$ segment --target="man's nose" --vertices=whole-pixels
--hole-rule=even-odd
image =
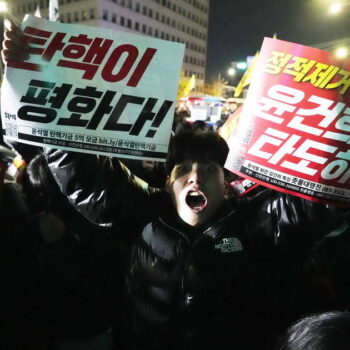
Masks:
[[[196,167],[193,167],[189,175],[188,182],[192,184],[192,183],[196,184],[200,184],[204,182],[203,173],[200,168]]]

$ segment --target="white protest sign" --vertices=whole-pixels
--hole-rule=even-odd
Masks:
[[[26,16],[22,25],[23,34],[31,47],[29,60],[23,61],[9,61],[6,68],[2,89],[1,100],[2,121],[5,139],[31,144],[82,152],[138,159],[163,160],[167,153],[184,50],[185,45],[143,36],[100,28],[50,22],[33,16]]]

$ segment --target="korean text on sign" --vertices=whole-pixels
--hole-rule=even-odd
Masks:
[[[246,105],[236,138],[231,141],[231,148],[227,167],[242,175],[273,188],[299,195],[305,198],[342,204],[350,202],[350,118],[348,66],[335,61],[330,54],[306,47],[302,51],[299,45],[266,38],[267,45],[263,45],[260,67],[253,78],[253,83],[248,93]],[[294,50],[301,56],[293,55]],[[254,81],[259,82],[254,86]]]
[[[61,148],[101,154],[116,155],[122,157],[163,160],[166,156],[170,136],[179,76],[184,50],[184,45],[157,39],[109,30],[75,25],[52,23],[29,15],[23,22],[23,34],[30,47],[30,58],[25,61],[10,61],[7,66],[2,95],[2,116],[5,138],[27,143],[53,145]],[[59,135],[83,135],[76,140],[59,137]],[[144,145],[139,147],[135,150],[135,145]]]

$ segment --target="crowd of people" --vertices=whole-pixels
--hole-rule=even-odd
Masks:
[[[228,145],[218,134],[202,125],[178,127],[171,139],[166,164],[151,167],[151,173],[135,162],[55,149],[42,149],[24,145],[9,145],[22,155],[26,163],[13,177],[13,181],[4,181],[12,157],[3,157],[0,165],[1,251],[0,256],[1,302],[0,349],[84,350],[149,349],[177,349],[304,350],[342,349],[347,347],[350,327],[348,314],[350,290],[349,258],[350,236],[348,211],[330,205],[317,203],[260,186],[240,200],[232,194],[229,179],[233,176],[224,167],[228,152]],[[27,51],[18,28],[14,27],[4,33],[3,60],[22,59]]]

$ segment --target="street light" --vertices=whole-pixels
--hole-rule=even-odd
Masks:
[[[0,12],[3,13],[7,12],[7,3],[4,1],[0,1]]]
[[[229,74],[227,75],[234,76],[236,72],[236,70],[235,69],[231,67],[232,68],[229,68],[227,73]]]
[[[344,47],[339,47],[341,48],[338,48],[335,52],[336,57],[339,58],[345,58],[348,54],[348,49]]]
[[[242,70],[246,70],[248,66],[246,62],[237,62],[236,65],[237,69]]]
[[[332,14],[336,14],[340,12],[341,12],[341,11],[343,7],[344,6],[340,3],[334,3],[330,5],[329,9],[329,13]]]
[[[328,12],[333,15],[335,15],[341,12],[345,6],[349,6],[350,5],[350,1],[336,1],[338,2],[331,3],[328,8]]]
[[[245,61],[235,61],[231,62],[231,68],[235,70],[235,69],[242,70],[246,70],[248,65],[247,64]]]
[[[247,64],[246,62],[242,61],[234,61],[230,63],[230,66],[227,72],[227,73],[230,77],[234,77],[238,73],[246,70],[248,65]]]

